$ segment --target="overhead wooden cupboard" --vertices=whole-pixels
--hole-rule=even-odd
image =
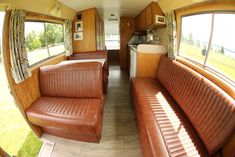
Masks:
[[[77,13],[73,21],[73,49],[74,53],[90,51],[105,50],[104,28],[104,23],[96,8],[92,8]]]
[[[151,2],[148,6],[141,11],[135,18],[136,28],[136,30],[145,30],[149,28],[154,28],[154,27],[158,28],[165,27],[165,24],[156,23],[156,15],[164,16],[164,14],[157,2]]]

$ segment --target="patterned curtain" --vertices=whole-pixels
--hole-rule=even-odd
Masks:
[[[17,84],[22,82],[31,76],[31,72],[28,61],[25,44],[24,29],[24,24],[26,11],[24,10],[12,10],[10,20],[10,32],[9,36],[10,50],[11,64],[12,76],[14,80]]]
[[[177,51],[176,44],[177,39],[176,38],[176,23],[174,11],[170,11],[172,12],[166,13],[166,22],[167,26],[168,42],[168,47],[167,45],[168,53],[168,57],[172,59],[175,59],[176,51]]]
[[[72,21],[68,19],[67,18],[64,22],[65,30],[64,37],[65,51],[65,55],[67,56],[71,56],[73,54],[72,41]]]

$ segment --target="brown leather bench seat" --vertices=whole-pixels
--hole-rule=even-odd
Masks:
[[[74,63],[76,64],[62,65],[57,65],[42,67],[40,69],[40,83],[41,97],[29,107],[26,113],[29,120],[32,124],[40,126],[44,132],[57,136],[77,140],[92,142],[99,142],[101,135],[102,122],[104,103],[102,81],[102,67],[100,63]]]
[[[105,95],[107,93],[108,85],[109,68],[108,61],[108,52],[106,51],[87,51],[89,52],[85,52],[73,53],[73,55],[68,57],[69,60],[73,60],[86,59],[105,59],[105,62],[103,68],[103,90]]]
[[[234,99],[233,99],[211,82],[199,74],[176,61],[172,61],[166,57],[161,57],[156,79],[140,78],[136,78],[132,79],[131,91],[132,95],[132,99],[135,109],[136,116],[142,153],[142,155],[147,157],[166,156],[221,156],[222,150],[228,141],[233,135],[235,127],[235,108]],[[234,150],[230,150],[231,156]]]

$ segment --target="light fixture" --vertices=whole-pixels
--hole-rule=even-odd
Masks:
[[[61,8],[62,4],[60,2],[56,1],[56,3],[53,8],[49,11],[49,15],[50,14],[54,16],[61,17]]]

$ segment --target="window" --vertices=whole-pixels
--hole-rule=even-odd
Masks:
[[[65,51],[64,44],[64,36],[63,32],[64,32],[62,24],[49,23],[43,22],[25,22],[25,29],[26,49],[30,66],[41,61],[52,57],[62,53]]]
[[[109,50],[119,50],[120,48],[120,36],[116,34],[108,34],[110,35],[105,35],[105,45],[108,51]]]
[[[235,13],[221,13],[217,12],[215,13],[209,13],[182,17],[181,24],[181,36],[179,50],[179,55],[183,57],[187,58],[200,64],[206,68],[214,72],[219,75],[229,79],[234,83],[235,81],[235,46],[234,42],[235,32]]]

